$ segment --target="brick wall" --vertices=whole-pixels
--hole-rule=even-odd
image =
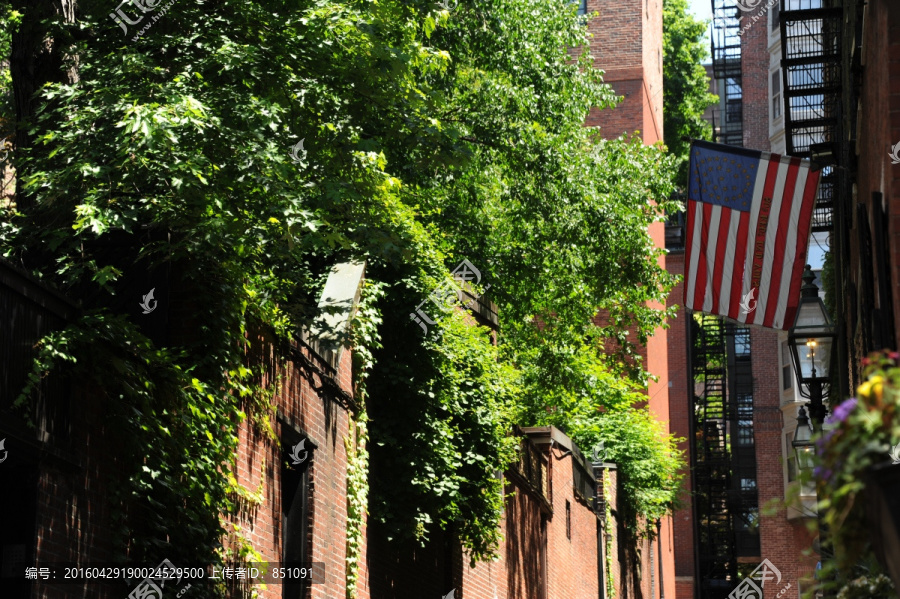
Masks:
[[[741,22],[742,27],[750,26],[741,37],[742,99],[742,109],[743,143],[744,147],[769,152],[769,86],[768,19],[765,13],[754,22],[752,18],[757,16],[765,6],[765,2],[752,11],[745,13]]]
[[[812,538],[808,532],[805,519],[788,520],[784,501],[785,497],[783,445],[782,440],[785,425],[790,427],[796,423],[784,422],[781,409],[781,382],[773,366],[778,364],[779,337],[777,331],[759,328],[751,328],[751,343],[753,363],[754,397],[754,437],[756,448],[758,498],[760,509],[760,559],[751,560],[754,566],[762,559],[768,559],[782,574],[781,585],[772,584],[764,587],[765,599],[774,599],[779,591],[789,584],[795,595],[801,579],[811,578],[817,560],[813,557],[804,557],[803,553],[812,546]],[[763,505],[771,508],[764,510]]]
[[[78,408],[71,410],[71,441],[58,446],[59,439],[51,439],[50,448],[36,465],[37,477],[35,544],[35,559],[26,566],[54,566],[61,564],[112,562],[114,549],[111,541],[114,537],[109,489],[105,482],[109,478],[107,473],[115,470],[119,457],[106,425],[100,399],[93,393],[81,389],[73,398],[72,405]],[[33,586],[32,597],[39,599],[51,599],[88,596],[100,598],[119,597],[124,585],[108,584],[73,584],[55,585],[39,582]],[[57,451],[67,446],[72,450],[66,455],[60,455],[52,448],[55,444]],[[56,576],[62,577],[65,572],[59,571]]]
[[[788,520],[785,505],[785,487],[783,439],[785,427],[794,428],[795,422],[785,422],[782,411],[780,343],[778,331],[751,326],[751,350],[753,385],[754,434],[759,515],[760,555],[740,559],[754,567],[763,559],[767,559],[783,574],[781,584],[771,584],[764,587],[765,598],[773,598],[788,584],[792,585],[789,594],[796,595],[800,577],[810,574],[815,566],[815,560],[803,557],[803,552],[811,547],[811,539],[805,528],[806,520]],[[765,7],[761,5],[745,15],[741,26],[751,25],[741,37],[743,134],[745,147],[763,151],[770,151],[769,130],[770,114],[769,89],[768,15],[762,12],[757,21],[751,20]]]
[[[590,506],[575,496],[573,483],[573,461],[564,456],[569,449],[557,445],[549,451],[551,479],[553,486],[552,497],[553,513],[547,524],[547,570],[549,599],[595,599],[597,595],[597,551],[596,518]],[[567,535],[567,510],[570,523],[570,535]]]
[[[315,447],[309,457],[309,561],[323,564],[325,572],[320,572],[323,583],[312,585],[311,599],[328,599],[345,594],[347,503],[346,473],[347,469],[346,438],[355,439],[349,411],[332,399],[314,389],[295,361],[274,366],[272,381],[280,377],[282,382],[276,395],[276,405],[285,418],[273,423],[282,440],[290,428],[299,429]],[[245,420],[239,428],[239,448],[236,461],[236,477],[239,483],[251,491],[261,489],[264,500],[261,505],[230,520],[241,527],[241,531],[266,561],[281,562],[282,542],[281,462],[286,459],[281,444],[258,432]],[[351,393],[351,352],[344,351],[335,378],[345,392]],[[280,599],[282,590],[279,585],[270,585],[260,594],[261,598]],[[364,568],[359,583],[360,599],[369,597],[367,572]],[[306,348],[301,352],[319,369],[325,369],[325,363]],[[315,384],[321,385],[321,377],[315,376]],[[226,546],[235,540],[226,538]]]
[[[598,12],[599,16],[588,23],[588,32],[592,35],[591,48],[595,68],[605,70],[604,79],[624,100],[613,109],[592,110],[586,122],[590,126],[601,126],[604,138],[615,138],[621,134],[640,131],[644,143],[651,144],[663,138],[662,117],[662,0],[629,0],[618,2],[609,2],[602,0],[587,0],[587,13]]]
[[[670,431],[685,440],[678,445],[688,460],[690,455],[690,420],[689,373],[690,363],[688,359],[688,317],[684,309],[680,307],[675,318],[669,321],[670,328],[667,332],[669,347],[668,355],[670,412]],[[672,519],[674,529],[673,534],[675,599],[693,599],[695,567],[692,506],[688,501],[684,507],[676,511]],[[670,274],[684,275],[684,251],[670,251],[667,257],[667,269]],[[683,282],[680,282],[670,294],[667,303],[669,307],[681,304],[683,292]],[[690,493],[691,487],[689,466],[685,472],[684,485],[686,493]]]
[[[892,291],[892,305],[895,342],[900,339],[900,293],[895,282],[900,280],[900,164],[893,164],[889,154],[893,145],[900,141],[900,8],[895,1],[875,0],[869,4],[865,24],[864,38],[865,66],[861,84],[858,142],[853,150],[858,151],[858,173],[856,201],[867,204],[871,230],[872,224],[872,192],[882,192],[888,216],[888,235],[891,281],[884,282]],[[859,258],[849,264],[849,278],[861,289]],[[856,244],[858,225],[854,211],[852,217],[853,227],[849,235],[851,247]],[[882,284],[876,271],[875,304],[878,308],[878,285]],[[862,318],[870,318],[869,314],[858,314]]]

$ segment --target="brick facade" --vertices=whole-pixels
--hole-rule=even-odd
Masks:
[[[310,599],[328,599],[346,593],[347,468],[348,461],[345,443],[356,443],[355,431],[349,410],[316,388],[295,361],[274,367],[271,381],[282,380],[276,401],[279,417],[272,423],[281,440],[277,442],[254,430],[247,420],[242,422],[239,431],[240,442],[235,466],[238,483],[253,491],[260,490],[264,499],[261,505],[228,520],[240,526],[243,534],[267,562],[282,562],[282,509],[283,471],[280,465],[286,459],[284,451],[291,444],[286,441],[292,433],[308,440],[305,448],[310,451],[308,467],[308,526],[309,562],[325,566],[320,579],[324,584],[312,584]],[[352,394],[351,371],[351,352],[345,351],[333,378],[345,393]],[[297,347],[298,351],[318,370],[328,372],[328,365],[311,350]],[[359,599],[368,599],[368,572],[364,567],[360,574]],[[264,599],[281,599],[281,587],[268,584],[268,589],[259,595]],[[323,376],[313,375],[315,386],[321,389]]]
[[[592,110],[586,121],[588,126],[599,126],[604,138],[615,138],[622,134],[639,134],[643,142],[649,145],[663,140],[662,47],[662,0],[629,0],[611,3],[600,0],[587,0],[587,12],[600,14],[588,23],[595,68],[604,70],[604,80],[611,85],[618,95],[624,96],[622,102],[612,109]],[[658,542],[662,543],[662,572],[663,594],[672,597],[675,592],[675,551],[673,545],[676,536],[670,516],[661,521],[660,541],[646,542],[640,549],[641,565],[629,565],[628,571],[640,587],[639,592],[641,597],[654,597],[660,594]],[[669,393],[672,383],[668,352],[667,330],[659,327],[640,351],[647,370],[658,378],[648,386],[648,407],[661,422],[668,423],[671,417]],[[648,230],[656,248],[665,247],[665,223],[653,223]],[[666,268],[666,258],[660,256],[659,265]]]
[[[686,457],[690,456],[690,433],[691,403],[687,393],[689,387],[688,332],[688,317],[683,309],[679,309],[675,318],[669,321],[670,327],[667,332],[669,345],[668,360],[669,375],[671,386],[669,390],[670,404],[670,431],[684,440],[678,445]],[[674,563],[675,599],[693,599],[695,574],[694,567],[694,518],[690,502],[686,502],[685,506],[675,512],[672,519],[674,532]],[[666,258],[667,269],[670,274],[684,276],[684,253],[683,249],[670,250]],[[670,293],[667,303],[669,307],[680,305],[683,294],[683,280]],[[690,469],[684,472],[684,484],[686,496],[690,498],[691,486]]]
[[[894,1],[876,0],[869,4],[864,24],[863,71],[861,78],[857,131],[849,132],[846,137],[857,141],[850,146],[851,155],[856,154],[857,179],[852,201],[846,204],[854,209],[846,216],[849,222],[849,264],[845,265],[848,284],[847,295],[856,294],[855,298],[848,298],[845,310],[852,361],[857,365],[865,352],[878,348],[875,311],[882,323],[892,314],[893,335],[881,340],[885,346],[895,348],[900,337],[900,294],[894,281],[900,281],[900,164],[893,164],[890,154],[892,147],[900,141],[900,7]],[[857,247],[861,229],[868,228],[874,243],[876,232],[875,212],[880,208],[875,203],[880,196],[887,221],[886,248],[873,247],[874,259],[869,264]],[[865,205],[869,223],[860,223],[856,204]],[[866,301],[867,276],[875,283],[868,292],[871,296],[871,305],[867,310]],[[859,381],[859,367],[850,371],[858,378],[850,384],[851,391]],[[890,294],[890,306],[882,305],[883,292]]]

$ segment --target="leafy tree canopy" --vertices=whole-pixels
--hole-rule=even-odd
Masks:
[[[567,49],[584,45],[585,28],[569,2],[522,0],[463,1],[451,11],[424,1],[251,0],[177,1],[146,32],[129,25],[127,35],[111,18],[107,0],[83,0],[68,19],[62,13],[46,20],[24,6],[23,31],[39,27],[58,44],[68,81],[40,86],[37,112],[18,124],[33,135],[13,155],[20,183],[17,208],[0,231],[3,253],[67,292],[89,299],[86,317],[44,343],[39,374],[61,359],[88,370],[112,399],[135,408],[123,411],[124,430],[182,437],[144,457],[144,470],[124,480],[132,501],[170,506],[186,485],[210,513],[227,509],[227,480],[214,474],[233,447],[233,436],[209,447],[207,437],[233,428],[266,389],[247,352],[259,330],[280,346],[317,317],[315,301],[331,263],[365,258],[379,322],[357,340],[372,352],[367,388],[372,448],[371,515],[398,535],[419,535],[453,524],[473,558],[483,558],[496,545],[502,505],[496,473],[511,459],[509,425],[575,421],[586,431],[600,430],[603,409],[626,410],[647,376],[633,347],[664,322],[665,313],[649,306],[664,299],[674,280],[660,266],[646,227],[669,209],[675,160],[635,139],[604,140],[583,122],[590,108],[616,102],[585,51],[573,60]],[[157,348],[123,317],[103,309],[126,269],[99,242],[118,232],[162,231],[126,258],[172,265],[176,283],[201,298],[166,349]],[[478,267],[502,318],[498,345],[458,314],[444,317],[427,339],[409,316],[464,257]],[[195,538],[210,546],[216,523],[198,516],[196,529],[174,530],[160,516],[143,537],[130,530],[134,543],[152,547],[162,533],[190,548]],[[676,482],[661,462],[641,506],[671,504]],[[296,164],[289,153],[301,139],[304,143]],[[85,340],[92,330],[100,331],[89,350]]]
[[[663,69],[664,87],[664,133],[670,152],[679,159],[678,185],[684,185],[687,178],[687,161],[690,143],[683,138],[712,140],[712,126],[703,119],[704,110],[718,102],[718,96],[709,92],[710,80],[703,65],[709,58],[709,51],[705,37],[708,23],[694,18],[688,11],[688,0],[663,0],[663,50],[665,58]]]

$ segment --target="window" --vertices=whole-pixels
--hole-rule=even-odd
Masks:
[[[736,328],[734,336],[735,350],[735,357],[746,358],[750,356],[751,348],[750,330],[747,328]]]
[[[787,468],[788,482],[791,482],[797,479],[797,466],[794,449],[792,444],[794,433],[792,432],[785,433],[786,453],[785,451]]]
[[[738,532],[748,532],[754,529],[757,525],[759,517],[758,508],[753,507],[743,509],[738,513],[737,524]]]
[[[737,398],[737,404],[738,444],[742,446],[754,446],[753,404],[753,398],[752,394],[738,393]]]
[[[565,504],[566,522],[566,533],[567,539],[571,539],[571,507],[570,503],[567,499]]]
[[[782,390],[785,391],[792,389],[793,373],[793,368],[791,362],[789,347],[786,341],[782,341],[781,346],[782,381]]]
[[[778,30],[780,22],[780,0],[775,2],[772,6],[770,10],[771,18],[771,31],[775,31]]]
[[[772,119],[773,121],[781,117],[782,113],[781,75],[780,70],[776,70],[771,76],[772,115]]]
[[[577,15],[585,15],[587,11],[587,0],[572,0],[573,3],[577,3],[578,6],[577,11]]]
[[[307,540],[309,532],[309,466],[314,448],[309,439],[293,428],[282,423],[281,490],[281,502],[282,562],[308,562]],[[308,580],[282,584],[282,599],[300,599],[306,596]]]

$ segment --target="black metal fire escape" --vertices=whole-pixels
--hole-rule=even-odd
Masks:
[[[691,322],[691,355],[693,387],[693,424],[691,449],[696,540],[697,596],[701,598],[725,598],[730,591],[736,578],[737,564],[730,504],[730,492],[732,488],[731,455],[727,435],[728,422],[726,341],[724,320],[713,316],[695,314]]]
[[[738,582],[738,556],[759,556],[759,539],[755,526],[758,515],[758,500],[756,486],[756,461],[753,419],[753,385],[749,330],[714,316],[695,314],[691,321],[692,427],[691,451],[694,499],[696,573],[695,596],[699,599],[726,599]],[[713,75],[719,82],[720,108],[715,130],[716,142],[743,147],[743,109],[740,21],[741,14],[733,0],[712,0],[713,16],[712,43]]]
[[[741,61],[740,12],[732,0],[712,0],[713,17],[712,40],[712,55],[713,77],[719,81],[720,101],[719,116],[716,123],[715,142],[738,146],[743,146],[742,107],[742,72]]]
[[[696,314],[691,321],[691,356],[693,388],[692,461],[696,534],[697,575],[696,596],[703,599],[726,599],[738,581],[738,556],[759,556],[760,548],[756,526],[759,514],[756,474],[756,453],[753,411],[753,384],[749,329],[722,320],[715,316]]]
[[[829,158],[836,155],[841,117],[841,23],[843,11],[839,0],[782,0],[780,21],[782,57],[782,77],[786,110],[784,115],[786,148],[789,155],[815,159],[818,154]],[[832,226],[837,174],[832,166],[825,166],[822,170],[820,187],[816,202],[812,225],[813,231],[831,231]]]

